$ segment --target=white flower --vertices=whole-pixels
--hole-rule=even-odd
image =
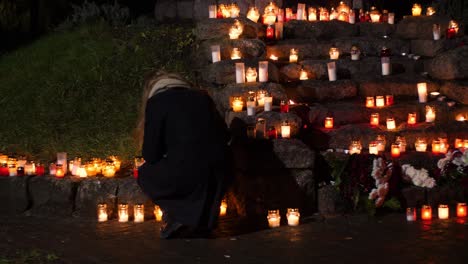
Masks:
[[[415,186],[430,188],[433,188],[436,184],[434,179],[430,177],[429,178],[428,172],[427,170],[423,168],[419,170],[416,169],[412,166],[408,164],[404,164],[403,166],[402,164],[402,170],[403,174],[407,176],[412,182]]]

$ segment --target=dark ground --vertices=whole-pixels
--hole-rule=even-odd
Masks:
[[[0,263],[193,263],[428,263],[468,263],[468,224],[466,219],[433,220],[429,222],[420,221],[407,223],[404,214],[391,214],[378,219],[360,215],[323,218],[318,216],[311,217],[298,227],[283,226],[276,229],[262,230],[239,235],[239,231],[248,231],[253,225],[235,218],[222,219],[213,239],[195,239],[159,240],[158,233],[159,226],[154,220],[139,224],[131,223],[119,223],[115,220],[101,223],[80,219],[61,219],[0,216]]]

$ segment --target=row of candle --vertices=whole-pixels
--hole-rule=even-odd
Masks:
[[[258,118],[254,126],[247,126],[247,137],[251,138],[268,139],[276,139],[280,136],[284,139],[287,139],[291,138],[291,126],[287,120],[282,122],[281,126],[280,127],[280,134],[279,136],[277,130],[275,126],[270,126],[267,131],[266,120],[267,119],[262,118]]]
[[[420,216],[422,220],[431,220],[432,218],[432,207],[428,205],[423,205],[421,209],[421,214]],[[447,205],[442,204],[438,206],[438,218],[441,219],[449,219],[449,206]],[[466,203],[458,203],[456,207],[456,213],[457,217],[466,217],[467,215],[467,207]],[[416,221],[417,219],[417,212],[416,208],[412,207],[406,209],[406,217],[407,221]]]
[[[0,176],[27,176],[36,175],[41,176],[45,174],[45,166],[41,163],[37,163],[33,161],[28,161],[24,158],[17,159],[13,157],[9,157],[8,155],[4,155],[0,153]]]
[[[377,96],[376,95],[375,100],[373,96],[371,97],[366,97],[366,107],[371,108],[375,107],[379,107],[390,106],[394,104],[394,96],[392,95],[387,95],[385,96]]]
[[[281,215],[280,214],[280,210],[276,209],[277,210],[268,210],[267,220],[270,228],[275,228],[280,226]],[[295,208],[288,208],[287,211],[286,215],[289,227],[290,226],[298,226],[299,224],[300,216],[299,209]]]
[[[260,61],[259,64],[259,71],[257,75],[257,69],[253,67],[248,67],[246,71],[245,68],[245,64],[243,63],[235,63],[236,83],[239,83],[238,84],[247,82],[248,83],[252,83],[257,82],[257,76],[259,82],[267,82],[268,80],[268,61]]]

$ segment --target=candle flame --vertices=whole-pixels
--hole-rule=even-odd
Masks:
[[[278,59],[278,57],[273,54],[270,56],[271,61],[272,60],[273,60],[277,61]]]
[[[291,105],[295,105],[296,103],[292,100],[290,98],[289,103]]]

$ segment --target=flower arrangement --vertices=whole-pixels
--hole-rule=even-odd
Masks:
[[[381,207],[384,203],[387,194],[389,190],[389,186],[388,181],[392,175],[392,171],[393,167],[391,162],[387,165],[383,158],[380,157],[373,160],[373,167],[371,175],[375,180],[375,188],[372,189],[368,196],[370,200],[375,200],[375,207]]]
[[[403,165],[402,166],[402,171],[407,180],[412,182],[415,186],[429,188],[433,188],[436,184],[436,182],[434,178],[430,177],[428,172],[427,170],[423,168],[418,170],[409,164],[405,164]]]
[[[468,188],[468,149],[460,150],[456,149],[447,152],[446,156],[437,162],[437,166],[440,171],[440,175],[439,180],[442,183],[451,183],[458,182],[462,184],[466,188]]]

